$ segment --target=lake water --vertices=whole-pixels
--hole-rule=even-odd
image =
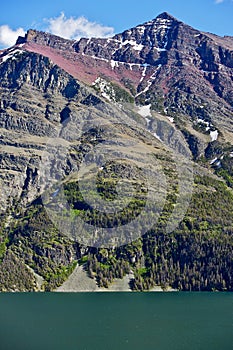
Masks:
[[[156,349],[161,350],[233,350],[233,293],[80,293],[74,294],[52,293],[44,293],[26,294],[0,294],[0,350],[132,350]]]

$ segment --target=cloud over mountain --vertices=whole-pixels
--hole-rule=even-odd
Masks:
[[[82,37],[107,37],[113,35],[114,31],[114,28],[102,25],[95,22],[92,22],[83,16],[75,18],[76,17],[71,17],[67,18],[63,12],[58,17],[46,19],[49,24],[46,30],[54,34],[63,37],[67,39],[78,39]]]
[[[4,47],[8,47],[14,45],[19,35],[20,36],[24,36],[25,32],[23,28],[19,28],[15,30],[11,29],[8,25],[3,25],[1,26],[0,27],[0,46]]]

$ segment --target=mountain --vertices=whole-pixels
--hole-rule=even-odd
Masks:
[[[188,115],[195,121],[199,116],[204,119],[209,117],[214,124],[223,125],[231,134],[232,97],[233,37],[219,37],[215,35],[198,31],[175,19],[167,13],[163,13],[154,20],[126,31],[109,39],[82,39],[77,42],[69,41],[47,34],[30,30],[24,38],[20,38],[17,43],[23,43],[26,50],[42,54],[50,58],[63,69],[85,83],[92,84],[100,77],[115,83],[124,88],[133,96],[138,103],[145,100],[152,103],[152,109],[164,108],[169,115],[177,113]]]
[[[74,281],[74,290],[82,289],[83,277],[89,286],[93,278],[102,287],[107,287],[116,279],[131,275],[130,288],[134,290],[152,289],[155,285],[183,290],[233,290],[232,262],[233,242],[232,238],[233,184],[232,156],[233,152],[232,127],[233,105],[233,37],[220,37],[214,34],[201,32],[179,21],[167,13],[162,13],[155,19],[107,39],[83,39],[71,41],[47,33],[31,30],[23,37],[18,38],[16,45],[0,53],[0,126],[1,130],[0,147],[0,178],[2,190],[0,202],[1,216],[0,251],[0,290],[52,290],[63,284],[65,280]],[[81,271],[77,263],[88,272]],[[80,226],[80,219],[86,224]]]

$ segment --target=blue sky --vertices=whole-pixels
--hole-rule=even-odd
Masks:
[[[16,37],[30,28],[49,31],[55,34],[69,38],[77,38],[81,36],[108,36],[119,32],[154,18],[160,13],[166,11],[175,17],[196,28],[205,31],[209,31],[221,35],[233,35],[233,0],[127,0],[119,0],[115,1],[105,0],[42,0],[38,1],[18,0],[5,0],[1,3],[0,20],[0,48],[13,45]]]

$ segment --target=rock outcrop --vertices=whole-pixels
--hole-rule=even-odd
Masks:
[[[221,225],[224,238],[219,245],[214,241],[213,248],[221,256],[225,244],[231,246],[228,234],[232,232],[228,214],[231,210],[230,190],[232,186],[232,167],[233,65],[233,38],[201,32],[185,24],[165,12],[153,20],[137,26],[107,39],[83,38],[77,41],[67,40],[48,33],[31,30],[23,37],[19,37],[15,46],[0,52],[0,183],[1,187],[0,214],[2,218],[0,240],[0,264],[11,270],[12,265],[23,266],[21,276],[25,276],[28,271],[31,281],[20,282],[15,269],[12,280],[8,272],[1,274],[3,290],[11,290],[15,284],[15,290],[38,290],[37,277],[42,275],[44,283],[42,289],[51,290],[62,284],[75,268],[78,259],[87,254],[90,263],[86,265],[90,276],[96,276],[101,286],[107,285],[108,281],[130,273],[130,268],[134,268],[135,280],[131,283],[134,289],[148,289],[151,281],[159,276],[161,284],[165,278],[159,269],[168,257],[159,252],[158,264],[150,255],[150,237],[143,243],[139,240],[138,246],[130,246],[115,253],[90,249],[61,234],[51,221],[43,207],[41,196],[45,196],[46,204],[59,197],[60,188],[53,187],[58,179],[66,189],[66,194],[73,206],[73,216],[87,212],[86,221],[106,225],[125,224],[137,210],[128,206],[124,217],[98,217],[95,211],[94,219],[89,217],[92,209],[79,194],[74,173],[80,169],[83,159],[88,164],[94,162],[103,176],[102,180],[98,178],[98,189],[102,197],[106,196],[108,207],[117,195],[117,179],[126,177],[128,191],[131,176],[135,182],[143,179],[137,177],[137,171],[148,164],[148,153],[161,162],[167,183],[160,182],[160,194],[167,196],[158,230],[164,233],[163,226],[169,216],[166,211],[174,209],[176,199],[186,195],[187,183],[182,188],[183,192],[176,189],[180,184],[174,174],[185,175],[185,168],[177,169],[176,159],[177,155],[200,162],[197,167],[193,162],[196,176],[209,176],[210,180],[198,180],[192,210],[200,215],[195,204],[205,207],[197,198],[203,188],[212,195],[220,188],[223,200],[230,203],[223,211],[224,219],[219,214],[213,224],[210,220],[195,224],[190,211],[173,242],[165,239],[167,246],[176,242],[179,251],[180,232],[204,232],[209,225],[214,238]],[[229,273],[225,271],[227,263],[212,274],[205,270],[200,258],[189,266],[182,266],[185,280],[177,285],[181,290],[211,288],[213,278],[221,288],[232,288]],[[94,154],[95,147],[107,144],[109,152],[114,148],[114,156],[127,159],[133,154],[137,169],[126,163],[103,165],[104,154]],[[203,270],[195,283],[187,278],[199,263]],[[136,203],[143,204],[146,189],[137,185]],[[223,189],[213,175],[214,171],[223,177],[228,187]],[[170,260],[180,274],[181,263],[174,254]],[[53,207],[59,213],[67,210],[54,200]],[[109,276],[105,275],[108,268],[108,260],[114,262],[114,268]],[[202,257],[205,251],[204,245],[196,249]],[[156,270],[156,274],[150,273],[145,264]],[[189,247],[200,244],[194,238]],[[135,140],[139,141],[132,151]],[[108,144],[109,137],[113,142]],[[92,168],[88,176],[92,176]],[[89,187],[87,192],[93,193]],[[65,230],[70,228],[64,224]]]

